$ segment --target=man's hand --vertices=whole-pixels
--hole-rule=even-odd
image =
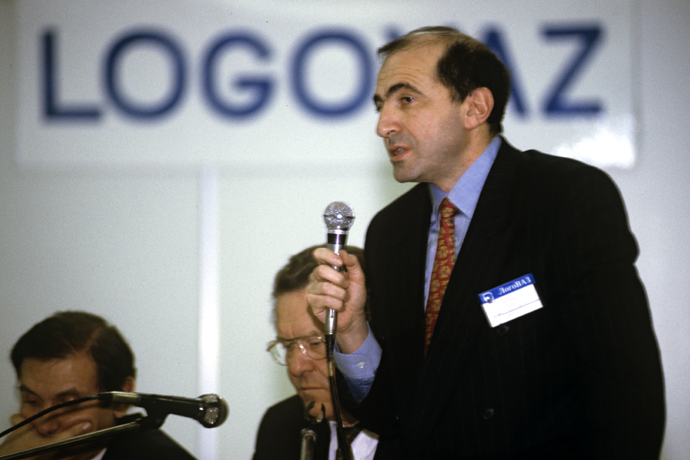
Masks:
[[[45,435],[38,432],[34,425],[30,423],[10,433],[0,446],[0,455],[3,455],[37,447],[47,444],[63,440],[89,432],[92,427],[91,423],[83,420],[75,419],[72,424],[68,426],[63,430],[53,434],[49,434]],[[11,418],[11,422],[13,426],[25,419],[19,414],[14,414]],[[58,452],[54,452],[31,458],[43,460],[51,459]]]
[[[350,354],[358,349],[368,337],[368,329],[365,308],[367,296],[364,273],[356,256],[348,254],[346,250],[342,250],[339,255],[325,248],[319,248],[314,251],[313,255],[319,266],[311,273],[309,283],[306,289],[307,293],[307,300],[315,315],[321,322],[325,322],[326,314],[328,308],[338,311],[337,331],[336,338],[341,352]],[[346,270],[336,271],[333,266],[341,267],[345,266]]]

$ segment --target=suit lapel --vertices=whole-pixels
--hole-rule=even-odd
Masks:
[[[397,219],[400,230],[395,236],[390,250],[396,260],[388,270],[392,280],[385,284],[396,288],[386,293],[387,300],[385,304],[389,306],[385,319],[392,327],[388,328],[389,347],[397,349],[391,358],[396,360],[392,365],[392,369],[404,369],[405,375],[398,379],[411,385],[398,394],[407,395],[416,389],[417,378],[409,378],[420,374],[423,361],[423,326],[424,278],[426,258],[426,251],[431,210],[431,204],[427,184],[419,184],[415,189],[408,205]]]
[[[498,269],[495,263],[507,249],[508,240],[500,236],[510,225],[511,191],[519,159],[511,153],[516,151],[504,140],[480,195],[475,212],[468,230],[448,285],[427,356],[424,361],[419,390],[410,418],[409,435],[417,438],[423,446],[435,426],[435,421],[446,406],[447,399],[457,384],[457,380],[479,334],[488,325],[477,299],[477,294],[493,286],[483,286],[495,278],[491,271]]]

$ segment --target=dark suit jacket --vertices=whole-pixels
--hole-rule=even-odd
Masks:
[[[300,397],[296,395],[269,408],[264,415],[260,425],[256,440],[254,460],[299,460],[301,449],[301,432],[303,428],[312,427],[317,434],[317,440],[314,453],[313,460],[324,460],[328,458],[328,450],[330,442],[330,429],[327,421],[312,426],[304,417],[304,407]]]
[[[127,433],[114,438],[108,442],[108,447],[102,460],[195,460],[195,458],[166,434],[158,428],[144,431]],[[140,416],[139,413],[122,418],[121,423],[126,423]]]
[[[624,459],[658,459],[664,424],[663,377],[645,292],[634,266],[638,251],[619,192],[606,173],[581,163],[532,151],[518,152],[504,140],[486,181],[449,283],[426,360],[423,356],[424,267],[431,206],[427,184],[419,184],[377,214],[368,228],[365,251],[372,328],[383,349],[382,361],[370,393],[356,410],[356,415],[386,442],[398,447],[407,458]],[[497,327],[490,328],[477,294],[532,273],[543,308]]]
[[[313,460],[324,460],[328,459],[329,448],[331,435],[330,427],[327,421],[317,424],[310,424],[304,417],[304,407],[300,397],[296,395],[274,405],[267,410],[262,419],[257,436],[253,460],[299,460],[301,451],[301,432],[303,428],[310,427],[317,433],[317,439],[313,456]],[[374,456],[375,460],[382,458],[394,458],[378,445]],[[344,387],[338,391],[344,391]]]

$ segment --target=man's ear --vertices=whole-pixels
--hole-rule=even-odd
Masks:
[[[486,122],[492,111],[494,104],[494,99],[490,90],[485,87],[475,88],[472,93],[467,96],[465,100],[466,105],[465,128],[468,130],[472,130],[480,126]]]
[[[128,376],[122,386],[121,391],[130,393],[135,391],[136,386],[136,382],[133,376]],[[126,413],[129,407],[128,405],[124,404],[114,404],[113,406],[116,418],[120,418],[127,414]]]

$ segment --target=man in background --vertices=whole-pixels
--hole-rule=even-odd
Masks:
[[[129,346],[117,329],[97,315],[76,311],[59,312],[36,324],[17,341],[11,352],[11,359],[16,372],[21,401],[19,413],[12,416],[12,426],[54,405],[110,391],[134,392],[135,376],[134,356]],[[107,404],[93,400],[56,410],[9,434],[0,447],[0,455],[21,451],[77,436],[102,430],[137,419],[138,414],[126,416],[127,406],[120,404]],[[180,460],[194,460],[191,455],[159,429],[122,434],[108,439],[42,455],[40,459],[97,460],[165,459]]]
[[[258,431],[254,460],[299,459],[301,450],[301,430],[310,426],[317,434],[313,459],[318,460],[335,459],[338,445],[336,436],[334,408],[330,390],[323,330],[323,325],[315,319],[306,301],[306,287],[309,275],[316,266],[312,253],[317,246],[306,249],[291,257],[288,263],[276,274],[272,295],[274,304],[273,315],[277,338],[269,344],[269,349],[278,363],[286,366],[289,378],[298,394],[270,407],[265,414]],[[343,424],[349,434],[354,460],[369,460],[374,458],[378,438],[374,433],[362,431],[356,419],[341,408]],[[363,263],[363,251],[355,247],[347,247],[347,251]],[[321,423],[316,422],[322,418],[326,420]],[[309,404],[310,410],[304,410]]]

